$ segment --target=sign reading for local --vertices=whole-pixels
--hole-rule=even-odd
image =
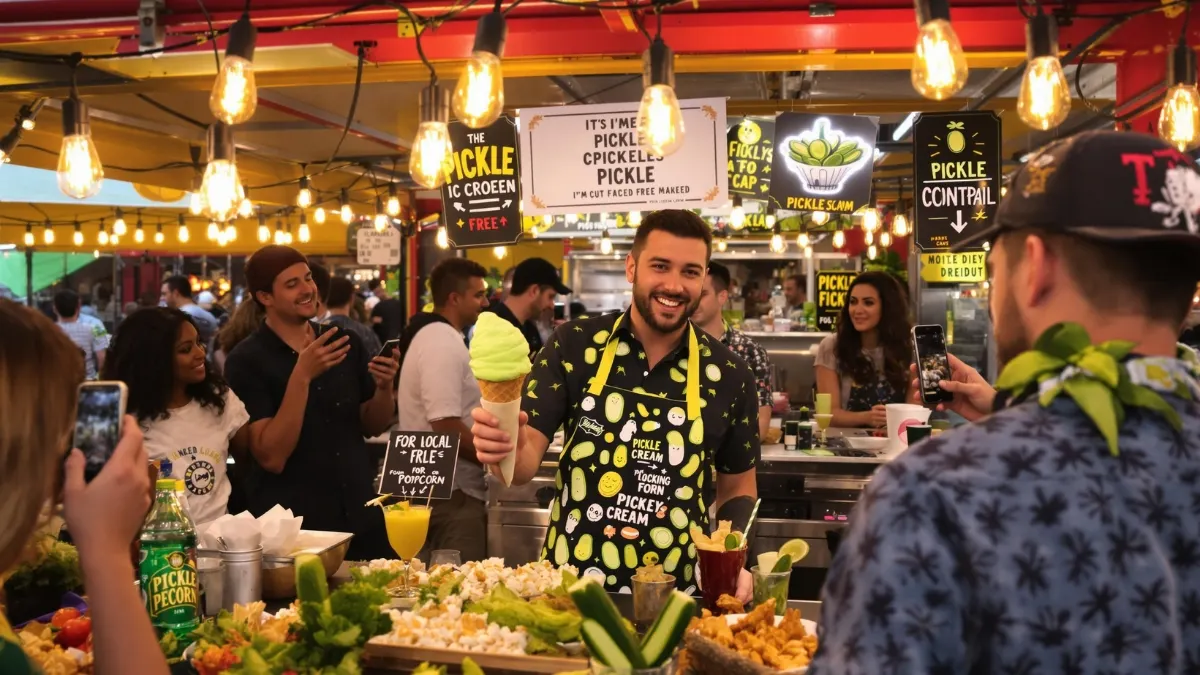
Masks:
[[[555,215],[678,208],[710,208],[727,202],[728,177],[721,167],[727,166],[725,98],[712,98],[679,101],[687,137],[675,153],[659,159],[641,150],[636,125],[638,102],[613,104],[521,109],[520,168],[525,215]]]
[[[397,431],[392,434],[385,455],[378,493],[410,497],[441,499],[451,498],[460,438],[458,433],[416,432]]]
[[[829,213],[851,213],[868,204],[871,194],[875,142],[879,131],[876,118],[861,116],[822,116],[805,113],[783,113],[776,118],[769,194],[779,209],[805,211],[823,211]]]
[[[772,162],[775,122],[770,120],[742,117],[729,119],[730,127],[728,133],[728,172],[730,193],[753,199],[766,199],[768,195]]]
[[[816,279],[817,287],[816,311],[818,331],[831,332],[836,330],[836,322],[845,304],[850,285],[858,273],[853,271],[818,271]]]
[[[949,248],[987,226],[992,221],[1000,197],[1001,179],[1000,149],[1001,145],[1001,120],[994,112],[923,113],[915,123],[913,134],[916,189],[915,214],[915,244],[924,251]]]
[[[450,123],[449,128],[453,151],[445,170],[447,179],[441,190],[448,237],[455,247],[460,248],[506,245],[516,243],[521,235],[521,221],[517,150],[517,133],[513,119],[503,116],[484,129],[472,129],[457,121]]]
[[[980,283],[986,280],[986,251],[970,251],[958,253],[941,252],[920,254],[920,277],[928,283]]]

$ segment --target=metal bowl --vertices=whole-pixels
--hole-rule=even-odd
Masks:
[[[265,600],[283,600],[296,598],[296,578],[294,558],[283,558],[265,557],[263,561],[262,580],[262,595]],[[351,541],[348,535],[345,540],[317,553],[324,567],[327,578],[333,576],[344,561]]]

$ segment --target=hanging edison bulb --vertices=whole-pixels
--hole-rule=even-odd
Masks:
[[[886,249],[890,247],[892,243],[892,234],[885,230],[880,233],[879,238],[879,245]]]
[[[271,232],[266,223],[266,216],[260,211],[258,215],[257,238],[260,243],[268,243],[271,239]]]
[[[156,229],[154,237],[154,242],[157,244],[163,244],[165,240],[165,236],[162,228],[162,224],[158,223],[156,226]]]
[[[493,252],[494,256],[498,259],[504,259],[507,255],[507,247],[503,246],[497,246],[493,248]]]
[[[299,181],[299,189],[297,194],[296,203],[297,207],[301,209],[307,209],[313,205],[313,195],[309,185],[308,175],[303,175]]]
[[[832,240],[832,244],[835,249],[840,249],[844,247],[846,243],[845,234],[843,230],[838,229],[834,233]]]
[[[613,243],[608,230],[606,228],[602,234],[600,241],[599,248],[602,255],[611,255],[613,252]]]
[[[295,239],[291,224],[289,221],[286,225],[285,236],[285,243],[290,246],[294,243]]]
[[[243,218],[250,218],[254,213],[254,207],[250,197],[250,192],[249,188],[243,188],[243,197],[238,208],[238,215]]]
[[[815,211],[811,213],[810,218],[814,225],[818,226],[822,226],[828,222],[830,218],[830,213],[823,211]]]
[[[1055,127],[1065,121],[1071,110],[1070,89],[1058,55],[1057,28],[1054,18],[1044,14],[1039,4],[1037,15],[1028,19],[1026,30],[1028,60],[1018,95],[1017,109],[1020,119],[1033,128],[1045,131]]]
[[[277,218],[275,226],[274,239],[274,244],[279,245],[285,245],[287,242],[286,234],[283,229],[282,220]]]
[[[685,134],[684,121],[674,89],[674,74],[673,53],[660,36],[655,38],[643,56],[644,71],[643,76],[644,90],[639,106],[636,122],[640,147],[648,154],[655,157],[664,157],[673,153],[683,144]]]
[[[394,182],[389,185],[389,195],[386,204],[385,211],[387,215],[393,218],[398,217],[401,212],[401,204],[398,195],[397,187]]]
[[[52,223],[47,219],[44,225],[43,232],[43,242],[47,245],[51,245],[55,243],[55,232]]]
[[[436,231],[435,240],[437,247],[444,250],[449,248],[449,242],[447,230],[445,226],[439,226]]]
[[[739,231],[745,227],[746,214],[743,205],[742,199],[740,195],[735,195],[732,200],[732,207],[729,219],[729,227],[735,231]]]
[[[797,238],[797,247],[804,248],[810,246],[811,242],[809,235],[806,231],[801,231]]]
[[[178,240],[182,243],[186,243],[190,240],[190,235],[189,230],[186,224],[181,224],[178,229]]]
[[[909,228],[907,219],[903,212],[898,212],[893,219],[892,228],[893,234],[897,237],[903,237],[909,235]]]
[[[134,241],[139,244],[144,242],[145,238],[145,235],[143,223],[140,217],[139,217],[134,234]]]
[[[717,251],[723,253],[727,251],[728,245],[728,239],[723,236],[716,238],[715,244]]]
[[[203,202],[199,190],[199,186],[197,185],[195,190],[189,194],[189,212],[194,216],[199,216],[203,211]]]
[[[769,249],[772,253],[781,254],[787,251],[787,244],[781,233],[777,229],[772,235],[769,244]]]
[[[808,245],[803,248],[805,258],[812,259],[814,251],[812,246]]]
[[[642,222],[642,215],[640,211],[633,211],[628,214],[628,222],[631,227],[638,227]]]
[[[352,221],[354,217],[354,213],[351,206],[347,188],[343,188],[340,192],[339,203],[339,213],[343,224],[349,225]]]
[[[217,233],[216,242],[218,246],[222,248],[226,246],[228,242],[227,238],[223,229]]]
[[[72,92],[71,97],[62,102],[62,110],[63,137],[57,165],[57,182],[60,189],[65,195],[77,199],[85,199],[97,195],[101,188],[104,172],[91,133],[88,105],[84,103]]]
[[[82,246],[84,242],[84,236],[79,222],[75,220],[73,235],[73,244],[77,247]]]
[[[966,58],[959,40],[949,20],[949,0],[915,0],[916,13],[919,30],[914,52],[911,73],[911,81],[914,88],[924,97],[935,100],[945,100],[960,91],[966,83],[968,72]]]
[[[256,30],[250,20],[249,15],[244,13],[229,29],[229,38],[224,58],[209,100],[210,110],[215,118],[228,125],[241,124],[250,119],[256,110],[257,94],[253,62],[256,39]]]
[[[1197,56],[1189,45],[1182,43],[1175,47],[1169,55],[1168,72],[1168,80],[1169,90],[1161,108],[1157,129],[1160,137],[1181,152],[1186,152],[1200,146],[1200,92],[1197,88]]]
[[[377,196],[375,205],[376,211],[373,221],[376,232],[381,233],[385,232],[391,224],[390,219],[386,213],[381,199]]]
[[[235,215],[244,197],[244,192],[237,171],[232,131],[226,123],[218,122],[209,126],[207,135],[208,153],[208,160],[203,177],[201,193],[205,214],[216,221],[225,222]]]
[[[110,240],[107,226],[103,218],[100,223],[97,238],[97,243],[102,246],[107,246]]]
[[[299,216],[299,223],[298,238],[301,243],[308,243],[311,238],[311,233],[307,221],[307,217],[302,211]]]
[[[123,215],[122,209],[118,208],[115,211],[115,218],[112,230],[113,234],[120,236],[124,236],[127,231],[127,225]]]
[[[506,28],[503,16],[498,9],[479,18],[471,55],[464,67],[454,89],[452,105],[456,118],[471,128],[479,129],[489,126],[499,118],[504,109],[504,87],[501,58],[506,37]]]
[[[325,223],[327,218],[325,209],[322,207],[317,207],[314,211],[314,220],[317,225],[321,225]]]
[[[877,209],[870,207],[866,207],[862,213],[862,227],[865,232],[872,233],[879,229],[879,215]]]
[[[409,160],[409,170],[414,181],[426,189],[436,189],[444,183],[446,177],[445,164],[449,161],[453,150],[448,130],[449,112],[449,93],[436,84],[431,84],[422,90],[419,101],[420,105],[420,122]]]
[[[238,237],[238,231],[236,226],[231,222],[226,224],[225,228],[223,230],[223,235],[227,242],[235,242]]]
[[[874,232],[868,231],[864,231],[863,236],[865,244],[870,245],[874,243]]]
[[[878,258],[878,250],[875,244],[869,244],[867,251],[867,258],[871,260]]]
[[[215,241],[222,235],[222,229],[218,227],[216,222],[210,220],[207,227],[206,234],[206,238],[210,241]]]
[[[31,224],[27,224],[26,227],[23,239],[23,242],[26,247],[31,247],[35,245],[36,241],[34,233]]]

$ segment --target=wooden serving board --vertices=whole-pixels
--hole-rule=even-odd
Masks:
[[[373,639],[365,645],[364,660],[371,668],[387,670],[410,671],[423,662],[447,666],[450,673],[460,673],[463,658],[470,657],[489,675],[496,673],[530,673],[548,675],[565,672],[589,670],[588,660],[581,658],[555,657],[524,655],[494,654],[424,647],[394,645]]]

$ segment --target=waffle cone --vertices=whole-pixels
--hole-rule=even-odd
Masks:
[[[480,387],[482,399],[499,403],[512,402],[522,397],[522,389],[526,376],[523,375],[517,378],[500,382],[495,382],[484,380],[477,380]]]

